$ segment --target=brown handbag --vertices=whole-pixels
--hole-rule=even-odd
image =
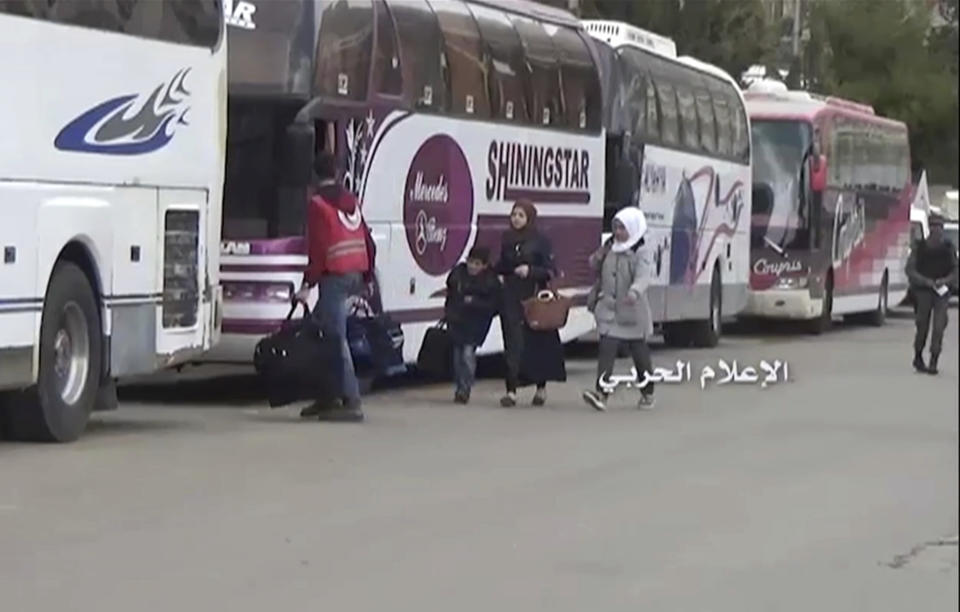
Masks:
[[[536,295],[521,302],[527,323],[530,328],[537,331],[545,331],[558,330],[564,327],[567,322],[569,311],[572,305],[572,299],[562,295],[550,288],[539,291]]]

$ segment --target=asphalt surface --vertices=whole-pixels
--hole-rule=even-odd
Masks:
[[[690,361],[694,381],[659,385],[655,409],[638,411],[631,391],[622,391],[606,414],[584,406],[578,394],[595,376],[589,347],[576,350],[568,364],[570,383],[551,386],[548,407],[499,408],[500,381],[482,380],[469,407],[450,404],[452,388],[413,381],[374,393],[367,400],[368,423],[354,426],[300,421],[297,407],[268,410],[243,376],[191,383],[196,371],[175,382],[124,389],[120,411],[96,416],[86,436],[73,445],[43,446],[0,443],[0,610],[17,611],[289,610],[546,611],[933,611],[957,609],[958,409],[957,309],[953,308],[939,378],[910,370],[912,322],[900,316],[881,328],[842,326],[818,338],[775,327],[727,336],[714,350],[654,350],[655,365],[672,367],[677,359]],[[770,384],[699,384],[702,365],[720,372],[718,359],[758,367],[761,359],[787,361],[791,380]]]

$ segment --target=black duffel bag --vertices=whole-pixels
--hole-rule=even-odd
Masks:
[[[286,320],[277,332],[260,340],[256,346],[253,359],[255,369],[267,394],[270,407],[281,407],[297,401],[312,399],[321,400],[340,398],[342,394],[343,365],[340,339],[334,335],[326,334],[310,314],[309,308],[303,303],[304,315],[303,319],[292,319],[297,305],[292,306]]]
[[[418,356],[417,365],[418,370],[430,376],[442,379],[448,379],[452,377],[453,340],[445,320],[441,320],[437,325],[428,328],[424,336]]]
[[[387,377],[405,373],[407,369],[403,356],[403,346],[404,338],[401,326],[385,313],[375,314],[366,301],[355,302],[347,321],[347,336],[357,376],[363,378],[368,377],[372,378]]]

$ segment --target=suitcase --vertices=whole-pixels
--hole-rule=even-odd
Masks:
[[[440,321],[437,325],[428,329],[424,337],[418,356],[417,365],[418,369],[428,375],[443,379],[448,379],[452,377],[452,365],[453,343],[451,335],[445,321]]]
[[[285,321],[277,332],[260,340],[256,346],[253,359],[255,369],[265,390],[270,407],[281,407],[297,401],[319,399],[334,399],[342,396],[343,365],[340,339],[336,336],[325,334],[317,322],[311,317],[308,307],[304,304],[304,318],[292,319],[296,306],[292,307]]]
[[[347,320],[347,336],[356,372],[359,377],[371,377],[375,378],[393,376],[405,373],[407,369],[403,356],[403,347],[404,337],[401,327],[386,314],[374,314],[369,305],[365,304],[353,309]]]

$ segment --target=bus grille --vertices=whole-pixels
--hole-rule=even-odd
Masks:
[[[198,320],[199,298],[199,215],[198,211],[180,210],[171,210],[166,213],[164,231],[164,270],[162,318],[164,328],[183,328],[195,326]]]

